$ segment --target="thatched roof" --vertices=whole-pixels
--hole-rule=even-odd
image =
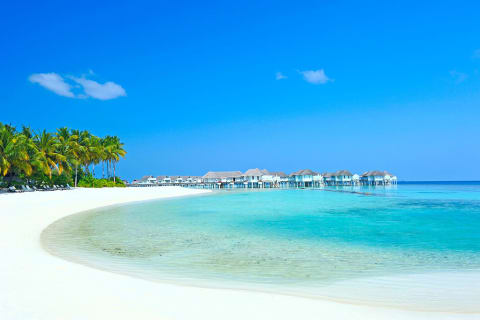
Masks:
[[[269,174],[267,170],[266,169],[262,170],[256,168],[254,169],[249,169],[242,175],[245,176],[260,176]]]
[[[336,174],[333,175],[338,176],[352,176],[352,173],[350,171],[346,170],[340,170],[334,173]]]
[[[211,171],[207,173],[201,178],[208,179],[218,179],[225,178],[230,177],[228,178],[241,177],[243,174],[239,171],[231,171],[213,172]]]
[[[272,171],[271,170],[270,175],[280,177],[286,177],[287,175],[283,172],[276,172]]]
[[[291,173],[290,176],[294,176],[307,175],[318,175],[318,173],[313,171],[309,169],[305,169],[301,170]]]
[[[374,171],[368,171],[364,173],[361,175],[362,177],[373,176],[383,176],[388,175],[393,176],[392,174],[386,171],[372,170]]]

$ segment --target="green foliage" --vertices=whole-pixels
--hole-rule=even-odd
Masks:
[[[115,177],[115,164],[127,154],[119,138],[115,136],[97,137],[87,131],[73,130],[66,128],[60,128],[54,133],[50,133],[45,130],[35,134],[29,127],[23,127],[21,132],[14,127],[0,122],[0,187],[16,186],[24,184],[35,185],[64,185],[68,184],[72,186],[78,181],[78,186],[93,187],[103,187],[110,186],[120,187],[125,185],[121,180]],[[107,179],[95,179],[90,171],[90,167],[100,163],[107,168]]]
[[[80,187],[89,188],[94,188],[115,187],[126,187],[125,183],[120,179],[117,176],[116,181],[113,181],[113,178],[107,179],[98,179],[94,178],[91,174],[85,176],[78,182],[78,186]]]

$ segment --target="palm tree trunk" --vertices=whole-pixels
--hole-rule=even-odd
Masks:
[[[113,178],[114,184],[116,182],[115,177],[115,160],[113,163]]]
[[[102,162],[102,179],[104,179],[104,166],[105,162],[103,160]]]
[[[75,168],[75,189],[77,186],[77,179],[78,169],[78,165],[76,165]]]

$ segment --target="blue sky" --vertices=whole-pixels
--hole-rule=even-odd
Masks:
[[[392,171],[402,180],[480,180],[480,33],[480,2],[447,1],[387,3],[383,1],[341,2],[324,1],[284,2],[275,1],[209,2],[177,1],[153,2],[49,2],[37,3],[5,3],[0,12],[0,71],[0,122],[53,130],[59,126],[87,129],[97,135],[116,134],[125,142],[128,156],[119,166],[120,175],[129,179],[147,174],[201,175],[210,170],[244,170],[255,167],[286,171],[308,168],[322,172],[346,168],[356,172],[378,169]]]

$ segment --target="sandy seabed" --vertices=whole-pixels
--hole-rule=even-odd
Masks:
[[[61,259],[51,255],[42,248],[39,236],[45,228],[55,221],[68,215],[100,207],[131,202],[197,194],[209,191],[172,187],[154,187],[150,188],[126,188],[78,189],[65,191],[0,194],[0,320],[19,319],[23,320],[32,319],[103,319],[212,319],[273,319],[277,320],[288,319],[480,319],[480,314],[460,314],[412,311],[371,306],[346,304],[331,301],[251,291],[193,287],[153,282],[91,268]]]

